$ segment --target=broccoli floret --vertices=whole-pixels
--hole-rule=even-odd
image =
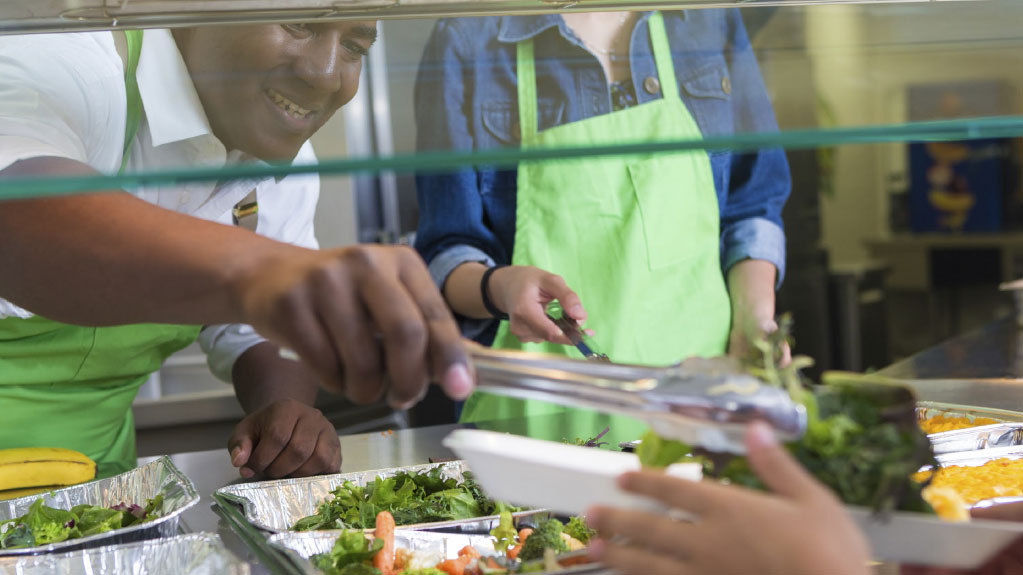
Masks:
[[[523,561],[528,561],[542,558],[546,549],[552,549],[556,552],[566,552],[568,548],[561,535],[564,530],[564,525],[556,519],[551,519],[541,521],[538,526],[522,545],[518,558]]]

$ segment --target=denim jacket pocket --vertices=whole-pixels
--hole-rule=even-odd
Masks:
[[[703,135],[731,134],[734,129],[734,124],[731,97],[732,87],[727,65],[724,60],[716,60],[699,68],[685,78],[680,85],[686,101]]]
[[[487,103],[482,105],[482,123],[487,133],[484,140],[480,142],[481,147],[506,146],[516,146],[520,144],[521,134],[517,101]],[[544,129],[561,124],[566,103],[541,98],[538,102],[539,129]],[[485,141],[491,138],[495,141]]]

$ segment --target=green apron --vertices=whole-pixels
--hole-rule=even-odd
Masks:
[[[587,327],[595,331],[594,343],[615,362],[666,366],[690,356],[713,356],[725,353],[731,321],[730,303],[719,261],[719,213],[709,157],[702,151],[645,156],[612,156],[568,161],[523,163],[519,165],[513,266],[534,266],[561,275],[579,296],[588,313]],[[617,142],[689,140],[702,138],[698,126],[681,100],[661,14],[653,13],[648,23],[663,99],[537,132],[537,100],[532,38],[517,44],[518,99],[522,146],[532,147],[573,147]],[[528,417],[526,434],[553,440],[591,437],[609,425],[612,441],[637,439],[646,426],[629,418],[604,415],[538,401],[525,401],[475,392],[466,402],[461,419],[487,428],[486,421]],[[581,356],[576,349],[552,343],[525,344],[509,333],[507,321],[500,324],[494,347]]]
[[[168,356],[194,341],[200,328],[196,326],[145,324],[95,328],[69,325],[35,316],[26,319],[14,317],[0,319],[0,407],[3,411],[0,428],[0,448],[27,447],[63,447],[80,451],[97,462],[97,474],[102,478],[136,467],[135,433],[131,405],[138,389]],[[141,31],[127,31],[128,63],[125,69],[127,96],[127,123],[125,135],[125,158],[140,121],[142,105],[134,75],[141,50]]]

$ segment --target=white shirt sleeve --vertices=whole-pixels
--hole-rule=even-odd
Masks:
[[[125,115],[125,93],[122,66],[110,33],[86,33],[82,34],[50,34],[0,37],[0,171],[20,160],[44,156],[64,157],[85,163],[100,171],[109,171],[119,164],[123,144]]]
[[[0,171],[19,161],[37,157],[62,157],[85,163],[99,171],[109,171],[119,165],[123,146],[125,114],[125,94],[122,64],[109,32],[0,36]],[[10,317],[27,318],[33,314],[8,301],[0,298],[0,318]]]
[[[319,249],[314,230],[314,219],[320,184],[318,175],[287,176],[279,182],[269,180],[257,188],[258,216],[257,233],[288,243],[312,249]],[[230,384],[234,363],[243,353],[256,344],[266,341],[250,326],[242,324],[208,325],[201,331],[198,340],[207,357],[209,368],[216,377]],[[310,144],[306,142],[295,159],[295,163],[316,163],[316,157]]]

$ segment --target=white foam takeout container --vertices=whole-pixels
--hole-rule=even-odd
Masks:
[[[444,445],[468,462],[480,485],[489,497],[516,505],[543,508],[560,514],[581,515],[591,506],[598,504],[653,511],[662,509],[655,501],[627,493],[617,488],[616,479],[623,473],[641,468],[635,454],[565,444],[488,431],[463,429],[454,431],[444,439]],[[671,465],[668,472],[683,479],[698,480],[703,476],[701,464],[687,463]]]
[[[595,504],[663,513],[664,508],[652,500],[623,492],[615,485],[616,478],[622,473],[639,468],[638,458],[633,454],[570,445],[481,430],[455,430],[444,440],[444,444],[470,465],[480,485],[490,497],[518,505],[540,507],[567,514],[580,514]],[[877,560],[908,564],[968,568],[980,567],[999,551],[1023,535],[1023,523],[981,520],[960,523],[944,521],[935,516],[918,513],[895,512],[880,516],[867,509],[849,506],[846,510],[864,532]],[[698,481],[702,476],[699,464],[678,464],[668,469],[674,476]],[[807,533],[807,544],[812,544],[813,534]]]

